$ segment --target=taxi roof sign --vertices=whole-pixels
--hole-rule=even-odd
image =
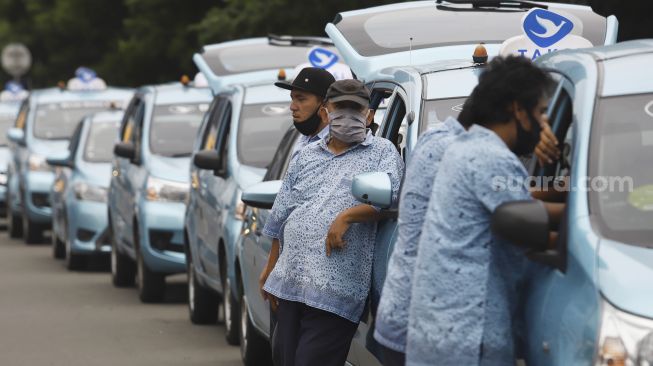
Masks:
[[[23,101],[30,93],[24,89],[22,85],[18,82],[14,81],[9,81],[5,84],[5,88],[0,94],[0,102]]]
[[[95,71],[89,68],[81,66],[77,68],[75,72],[75,77],[69,80],[67,84],[67,89],[73,91],[92,91],[103,90],[107,88],[106,82],[102,79],[98,77]]]
[[[308,51],[307,56],[308,62],[303,63],[295,67],[293,74],[296,75],[303,69],[307,67],[316,67],[324,69],[330,72],[336,80],[352,79],[353,75],[350,68],[346,64],[339,62],[340,58],[335,52],[321,47],[313,47]]]
[[[533,61],[543,55],[563,49],[572,49],[593,47],[593,44],[587,39],[581,36],[582,32],[582,23],[573,16],[562,11],[558,11],[554,12],[546,9],[534,8],[527,12],[522,18],[522,28],[523,34],[510,38],[503,42],[499,51],[499,55],[503,56],[512,55],[518,55],[530,58]]]

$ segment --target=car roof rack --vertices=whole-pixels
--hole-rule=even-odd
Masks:
[[[294,36],[284,35],[268,34],[268,42],[270,45],[281,46],[333,46],[333,42],[328,38],[323,37],[305,36]]]
[[[540,4],[528,1],[514,0],[436,0],[437,7],[441,10],[464,11],[475,11],[481,9],[496,9],[500,8],[521,9],[528,9],[537,8],[548,9],[547,5]],[[468,4],[472,5],[472,9],[465,9],[447,6],[443,3],[455,4],[454,5]]]

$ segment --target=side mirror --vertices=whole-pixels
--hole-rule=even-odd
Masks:
[[[194,155],[193,160],[194,165],[198,168],[204,170],[217,170],[220,166],[220,160],[218,155],[218,151],[214,150],[201,150]]]
[[[49,165],[57,167],[67,167],[72,168],[73,166],[73,162],[69,155],[67,153],[66,156],[58,157],[48,157],[46,160]]]
[[[136,155],[136,151],[134,146],[132,143],[126,142],[120,142],[114,145],[114,154],[119,157],[125,158],[130,160],[134,160]]]
[[[8,129],[7,134],[7,138],[11,141],[19,145],[24,146],[25,146],[25,135],[23,130],[15,127],[13,128]]]
[[[549,241],[549,219],[547,211],[543,203],[538,200],[530,200],[526,201],[517,201],[505,203],[496,208],[492,216],[491,228],[494,234],[498,237],[508,241],[518,246],[537,251],[543,251],[547,249]]]
[[[268,181],[259,183],[248,188],[241,194],[241,199],[247,206],[265,209],[271,209],[278,193],[281,188],[282,182],[281,180],[275,180],[273,181]]]
[[[392,183],[390,178],[387,173],[381,172],[369,172],[356,175],[353,179],[351,189],[352,195],[360,202],[383,208],[389,208],[392,204]]]

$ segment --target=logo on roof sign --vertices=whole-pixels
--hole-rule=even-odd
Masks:
[[[525,33],[531,41],[541,48],[547,48],[557,43],[570,33],[575,26],[572,21],[561,15],[544,9],[533,9],[525,18],[523,22],[523,28]]]
[[[338,62],[339,58],[337,54],[329,50],[322,48],[314,48],[309,54],[308,58],[312,66],[325,69],[329,68],[334,65]]]
[[[85,67],[80,67],[76,69],[75,73],[75,77],[86,83],[88,83],[97,78],[97,74],[92,69]]]

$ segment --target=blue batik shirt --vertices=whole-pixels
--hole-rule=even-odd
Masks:
[[[456,136],[465,131],[461,124],[455,118],[449,117],[444,123],[440,123],[420,136],[407,168],[399,203],[398,232],[398,238],[388,265],[387,277],[384,284],[375,322],[375,339],[384,346],[399,352],[405,352],[408,321],[408,307],[410,303],[412,277],[417,251],[418,242],[422,232],[422,226],[432,190],[432,185],[442,157],[446,149]]]
[[[512,327],[514,311],[518,300],[517,288],[526,266],[526,261],[521,252],[509,244],[494,237],[490,228],[491,216],[496,207],[506,202],[532,199],[524,183],[527,174],[521,162],[494,132],[476,124],[465,133],[458,136],[445,152],[436,177],[419,244],[417,260],[414,272],[407,342],[407,365],[472,365],[497,366],[513,365],[515,361]]]
[[[301,150],[305,147],[311,143],[324,139],[329,135],[330,130],[330,126],[328,125],[313,136],[302,135],[298,137],[294,145],[291,157],[293,160]]]
[[[351,193],[351,184],[354,176],[366,172],[384,172],[391,176],[393,199],[396,203],[404,163],[391,141],[368,134],[365,141],[336,156],[327,147],[327,138],[308,145],[292,160],[269,217],[263,230],[263,234],[280,240],[281,251],[277,262],[263,287],[265,291],[284,300],[300,302],[312,307],[330,312],[356,323],[360,320],[370,288],[376,229],[375,222],[352,224],[343,238],[346,242],[345,248],[332,251],[330,256],[326,256],[326,236],[331,225],[338,214],[360,204]]]

